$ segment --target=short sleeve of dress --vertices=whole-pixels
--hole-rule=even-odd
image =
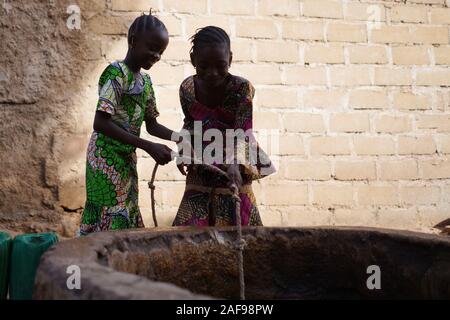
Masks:
[[[151,119],[156,119],[160,114],[157,108],[155,95],[154,91],[150,77],[146,76],[149,86],[149,88],[147,100],[147,104],[145,114],[145,118],[146,120]]]
[[[99,88],[99,97],[96,109],[98,111],[102,111],[112,115],[114,115],[118,106],[120,103],[123,92],[123,72],[117,67],[113,65],[109,65],[103,72],[100,78],[98,86]]]
[[[191,103],[189,98],[188,97],[189,91],[188,93],[189,88],[187,88],[187,83],[186,81],[181,84],[179,91],[179,97],[184,117],[183,122],[183,129],[187,130],[191,132],[194,128],[194,120],[190,114],[189,109]]]

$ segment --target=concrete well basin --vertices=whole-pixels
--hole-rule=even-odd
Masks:
[[[243,231],[243,236],[247,244],[244,253],[244,266],[247,299],[450,299],[450,238],[436,235],[382,229],[337,227],[294,228],[247,227]],[[235,227],[214,228],[162,228],[115,232],[103,232],[59,243],[45,253],[38,268],[35,285],[34,298],[43,299],[239,299],[238,273],[236,253],[232,245],[236,238]],[[79,267],[81,288],[68,289],[67,282],[72,273],[67,273],[69,265]],[[379,266],[381,289],[367,287],[367,279],[375,274],[368,266]]]

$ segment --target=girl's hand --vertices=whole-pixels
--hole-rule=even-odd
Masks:
[[[234,183],[238,189],[239,188],[242,186],[242,177],[239,169],[239,165],[237,164],[231,164],[227,171],[228,176],[230,179],[230,186]]]
[[[193,159],[194,153],[193,147],[192,146],[190,142],[186,140],[186,142],[181,136],[177,142],[178,151],[178,155],[182,157],[187,156]],[[189,169],[192,163],[188,165],[188,164],[184,163],[183,161],[179,163],[179,159],[177,159],[177,167],[181,174],[185,176],[187,175],[186,168],[188,172],[190,170]]]
[[[171,161],[172,159],[172,152],[173,152],[170,148],[163,144],[148,142],[144,147],[143,149],[160,165],[164,165]]]
[[[187,175],[187,173],[185,167],[188,169],[189,169],[189,165],[186,165],[186,164],[182,162],[183,163],[178,164],[177,167],[181,174],[185,176]]]

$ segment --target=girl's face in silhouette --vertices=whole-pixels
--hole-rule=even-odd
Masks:
[[[232,59],[232,54],[226,45],[213,45],[196,48],[191,54],[191,62],[196,69],[196,74],[205,86],[213,88],[223,84],[228,74],[228,71],[231,65]]]
[[[133,42],[131,44],[132,56],[137,65],[146,70],[149,70],[154,64],[160,60],[163,53],[166,49],[168,45],[169,41],[169,37],[168,32],[161,28],[156,28],[154,29],[145,31],[137,37],[133,38]]]

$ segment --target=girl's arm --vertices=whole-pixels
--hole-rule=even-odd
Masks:
[[[111,115],[105,112],[100,111],[96,111],[94,122],[94,130],[112,138],[122,143],[131,145],[137,148],[143,149],[145,151],[154,158],[157,163],[162,165],[166,164],[172,160],[172,150],[165,145],[151,142],[134,135],[116,125],[111,119]]]
[[[146,128],[148,133],[153,136],[166,140],[171,141],[178,142],[177,136],[174,131],[169,129],[163,125],[158,123],[156,118],[147,118],[145,122],[146,122]]]
[[[227,150],[226,154],[232,155],[233,164],[228,166],[228,174],[233,181],[238,185],[243,182],[242,175],[245,175],[245,180],[257,180],[274,172],[274,168],[269,158],[259,147],[252,130],[253,124],[253,100],[255,92],[253,85],[250,82],[246,81],[241,84],[239,92],[243,93],[238,103],[236,113],[236,117],[234,129],[244,133],[244,135],[238,137],[237,143]]]

